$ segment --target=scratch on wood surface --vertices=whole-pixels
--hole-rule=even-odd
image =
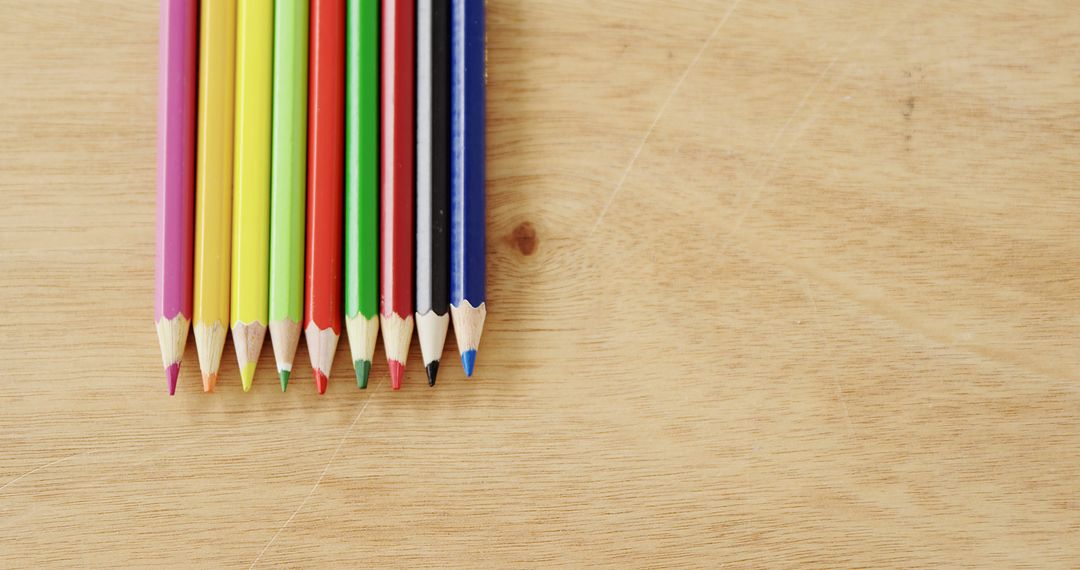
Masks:
[[[813,322],[814,327],[822,337],[828,342],[829,348],[829,353],[830,368],[834,382],[837,398],[841,405],[848,432],[853,436],[855,435],[843,389],[833,356],[835,351],[834,342],[830,335],[818,324],[819,314],[815,299],[809,287],[808,281],[804,276],[801,280],[804,293],[811,305],[812,313],[814,317]]]
[[[819,74],[815,81],[802,97],[800,101],[774,136],[769,145],[756,164],[752,175],[754,179],[758,178],[761,164],[772,155],[774,149],[779,141],[786,133],[795,118],[802,110],[808,100],[835,65],[838,60],[851,44],[850,43],[830,61]],[[761,194],[763,187],[771,180],[773,172],[779,167],[786,155],[786,152],[777,159],[756,185],[748,203],[741,210],[731,230],[720,248],[720,256],[724,255],[729,244],[736,235],[745,219],[753,208]],[[737,203],[742,193],[741,189],[736,194],[733,202]]]
[[[587,237],[591,238],[601,224],[616,196],[623,186],[628,176],[660,120],[666,112],[669,105],[689,74],[694,68],[708,47],[742,0],[735,0],[705,40],[682,74],[677,80],[641,139],[635,151],[593,225]]]
[[[786,133],[795,118],[805,106],[810,96],[815,92],[819,85],[835,65],[838,60],[850,44],[840,51],[819,74],[810,88],[803,96],[780,129],[776,132],[769,145],[752,168],[752,177],[756,179],[761,170],[761,166],[771,155],[779,141]],[[741,188],[734,197],[733,202],[737,203],[743,193]],[[767,176],[755,189],[760,189],[768,180]],[[775,169],[770,167],[770,172]]]
[[[61,458],[40,466],[18,476],[1,486],[0,487],[0,491],[1,491],[23,479],[31,475],[47,468],[69,460],[76,457],[86,454],[86,452],[80,452]]]
[[[316,491],[325,477],[329,468],[338,455],[344,443],[372,400],[373,395],[377,392],[384,381],[381,377],[365,400],[363,405],[351,423],[341,437],[334,451],[324,467],[315,483],[298,506],[279,528],[253,561],[249,568],[254,568],[263,556],[276,540],[281,533],[305,506]]]
[[[769,146],[755,165],[751,175],[755,180],[758,176],[759,167],[772,153],[776,145],[786,132],[795,118],[801,111],[809,99],[842,56],[846,54],[861,36],[857,36],[848,41],[818,75],[814,82],[801,99],[784,124],[773,138]],[[754,186],[754,192],[748,204],[740,211],[739,216],[721,247],[720,256],[724,255],[728,246],[739,230],[743,222],[755,205],[764,187],[771,179],[773,174],[783,162],[786,156],[786,152],[775,160],[760,182]],[[910,12],[906,12],[903,16],[892,23],[879,29],[872,39],[868,43],[879,40],[896,26],[901,23],[906,21]],[[736,194],[734,200],[736,204],[741,196],[742,188]],[[820,113],[820,111],[810,118],[812,122]]]

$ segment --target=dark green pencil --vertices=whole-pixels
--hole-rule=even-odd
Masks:
[[[379,166],[378,162],[379,80],[379,25],[378,0],[348,0],[346,22],[345,185],[344,303],[347,331],[358,387],[366,389],[379,327],[378,296]]]

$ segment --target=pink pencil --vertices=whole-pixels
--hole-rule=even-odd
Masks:
[[[160,0],[158,145],[157,216],[157,234],[155,280],[155,322],[170,394],[174,395],[181,361],[186,344],[192,312],[194,175],[198,26],[198,0]]]

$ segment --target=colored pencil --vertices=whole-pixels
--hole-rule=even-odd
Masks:
[[[196,179],[194,295],[194,332],[205,392],[214,390],[229,323],[233,138],[235,26],[236,0],[202,0],[200,21],[199,104]]]
[[[307,0],[275,0],[273,71],[270,244],[269,327],[282,390],[286,390],[296,350],[303,315],[307,121],[308,24],[309,17]]]
[[[429,386],[434,386],[449,324],[449,179],[450,111],[449,0],[419,0],[417,5],[416,144],[416,326]]]
[[[381,135],[381,327],[393,389],[400,389],[413,330],[413,221],[414,57],[414,0],[382,0]]]
[[[319,395],[325,393],[341,331],[341,272],[343,176],[345,0],[312,0],[310,22],[310,53],[308,179],[305,332],[309,354]]]
[[[452,0],[451,63],[451,278],[450,297],[452,317],[457,343],[466,375],[471,377],[486,314],[485,281],[485,98],[486,70],[484,0]]]
[[[379,181],[378,147],[379,143],[379,9],[376,0],[348,0],[347,15],[345,173],[345,221],[344,292],[345,314],[352,359],[358,387],[366,389],[379,328],[378,310],[379,216],[378,203]]]
[[[249,392],[264,341],[268,320],[269,223],[271,95],[273,28],[273,6],[265,0],[239,0],[237,8],[237,38],[234,173],[231,311],[232,335],[244,391]]]
[[[186,345],[192,314],[194,175],[198,32],[198,0],[161,0],[160,7],[159,69],[159,95],[158,116],[155,299],[155,323],[170,395],[175,394],[180,364]]]

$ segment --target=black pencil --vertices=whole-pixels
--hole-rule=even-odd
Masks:
[[[416,325],[429,385],[434,386],[449,324],[449,183],[450,111],[449,0],[419,0],[417,6],[416,197]]]

